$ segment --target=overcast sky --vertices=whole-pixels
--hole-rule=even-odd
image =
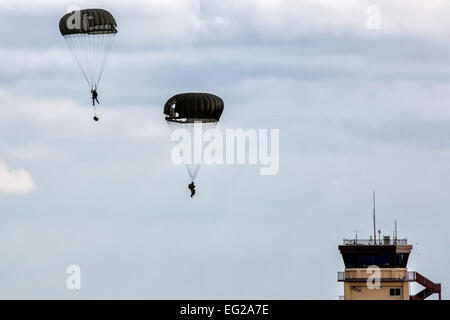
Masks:
[[[449,288],[450,141],[450,88],[449,1],[401,1],[245,0],[162,0],[110,1],[0,0],[0,298],[290,299],[336,299],[343,294],[342,283],[337,283],[336,272],[345,268],[337,248],[344,237],[368,238],[371,231],[372,189],[377,191],[377,222],[383,234],[391,234],[397,219],[400,237],[406,237],[414,246],[408,267]],[[189,91],[213,92],[223,98],[225,105],[221,128],[280,128],[280,174],[261,177],[258,166],[203,166],[197,177],[197,195],[190,199],[185,169],[170,162],[171,143],[162,112],[163,103],[174,94]],[[118,21],[118,35],[100,86],[100,123],[92,122],[89,90],[57,26],[71,3],[83,8],[97,7],[109,10]],[[66,288],[66,266],[79,264],[82,274],[82,290],[73,292]],[[367,29],[368,5],[378,5],[381,11],[381,29]]]

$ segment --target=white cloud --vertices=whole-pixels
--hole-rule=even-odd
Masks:
[[[206,0],[147,0],[125,1],[121,0],[97,1],[80,0],[75,2],[71,1],[42,0],[38,2],[29,0],[0,0],[0,19],[15,19],[18,15],[21,19],[32,18],[29,23],[34,32],[47,32],[50,30],[37,28],[33,23],[47,24],[54,20],[56,36],[58,17],[64,14],[69,6],[75,3],[81,8],[92,7],[104,7],[111,11],[118,21],[121,42],[141,46],[149,46],[165,44],[176,45],[202,41],[206,39],[216,41],[245,39],[249,36],[273,40],[290,40],[321,35],[347,35],[368,38],[380,36],[408,36],[445,41],[450,23],[446,13],[450,11],[450,2],[443,0],[438,0],[428,3],[399,0],[392,1],[378,0],[344,0],[340,1],[320,0],[234,0],[227,1]],[[371,5],[377,5],[381,11],[381,29],[375,32],[367,29],[366,23],[368,18],[367,9]]]
[[[5,161],[26,161],[27,163],[44,158],[64,157],[60,148],[64,149],[69,145],[69,141],[84,148],[87,142],[89,146],[94,141],[100,144],[107,144],[119,141],[129,141],[146,144],[155,143],[168,137],[169,132],[166,126],[162,112],[162,106],[146,105],[123,105],[112,107],[102,104],[96,109],[101,119],[99,123],[93,122],[89,96],[87,105],[79,105],[69,98],[49,97],[42,98],[29,95],[19,95],[3,90],[0,85],[0,137],[0,157]],[[16,139],[16,132],[20,132],[20,139]]]
[[[9,144],[0,140],[0,157],[3,157],[4,160],[9,158],[13,159],[14,162],[15,160],[22,161],[34,161],[40,159],[45,158],[49,156],[49,151],[48,146],[44,143],[40,141],[34,140],[36,141],[31,141],[24,144],[16,145],[18,144]]]
[[[20,73],[38,71],[44,69],[49,70],[57,68],[59,69],[73,66],[73,58],[69,50],[64,47],[61,49],[40,50],[0,48],[0,66],[2,69],[2,76],[10,76],[20,74]]]
[[[28,193],[32,191],[37,187],[30,173],[25,170],[21,168],[17,169],[10,169],[2,162],[0,162],[0,193],[11,194],[24,194]]]

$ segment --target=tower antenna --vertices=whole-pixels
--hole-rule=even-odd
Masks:
[[[373,223],[374,239],[374,243],[376,243],[376,215],[375,198],[375,191],[373,191]]]
[[[397,244],[397,220],[395,220],[394,236],[394,243]]]

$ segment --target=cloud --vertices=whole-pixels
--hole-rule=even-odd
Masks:
[[[6,164],[0,161],[0,193],[11,194],[24,194],[28,193],[32,191],[37,187],[30,173],[25,170],[21,168],[17,169],[9,169]]]
[[[75,3],[81,8],[92,7],[104,7],[111,11],[118,21],[120,36],[125,48],[191,45],[202,43],[249,43],[257,41],[288,42],[321,35],[342,36],[355,36],[365,39],[372,39],[384,36],[400,37],[404,36],[435,40],[444,43],[450,23],[446,14],[450,9],[449,1],[437,0],[429,4],[408,2],[399,0],[393,1],[346,0],[335,2],[324,0],[232,0],[228,1],[202,0],[151,0],[122,1],[114,0],[104,1],[80,0]],[[56,38],[60,37],[57,25],[59,18],[73,2],[48,0],[36,1],[26,0],[8,1],[0,1],[0,34],[4,42],[27,47],[31,42],[38,46],[47,45],[57,45]],[[366,23],[368,18],[367,9],[371,5],[378,5],[381,11],[381,29],[375,32],[367,29]],[[10,26],[15,24],[18,19],[27,22],[15,27],[19,34],[31,35],[31,37],[11,36]]]

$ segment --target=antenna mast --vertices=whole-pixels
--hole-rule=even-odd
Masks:
[[[397,222],[395,219],[395,223],[394,236],[394,243],[397,244]]]
[[[376,211],[375,202],[375,191],[373,191],[373,223],[374,239],[374,243],[376,243],[376,213],[375,209]]]

